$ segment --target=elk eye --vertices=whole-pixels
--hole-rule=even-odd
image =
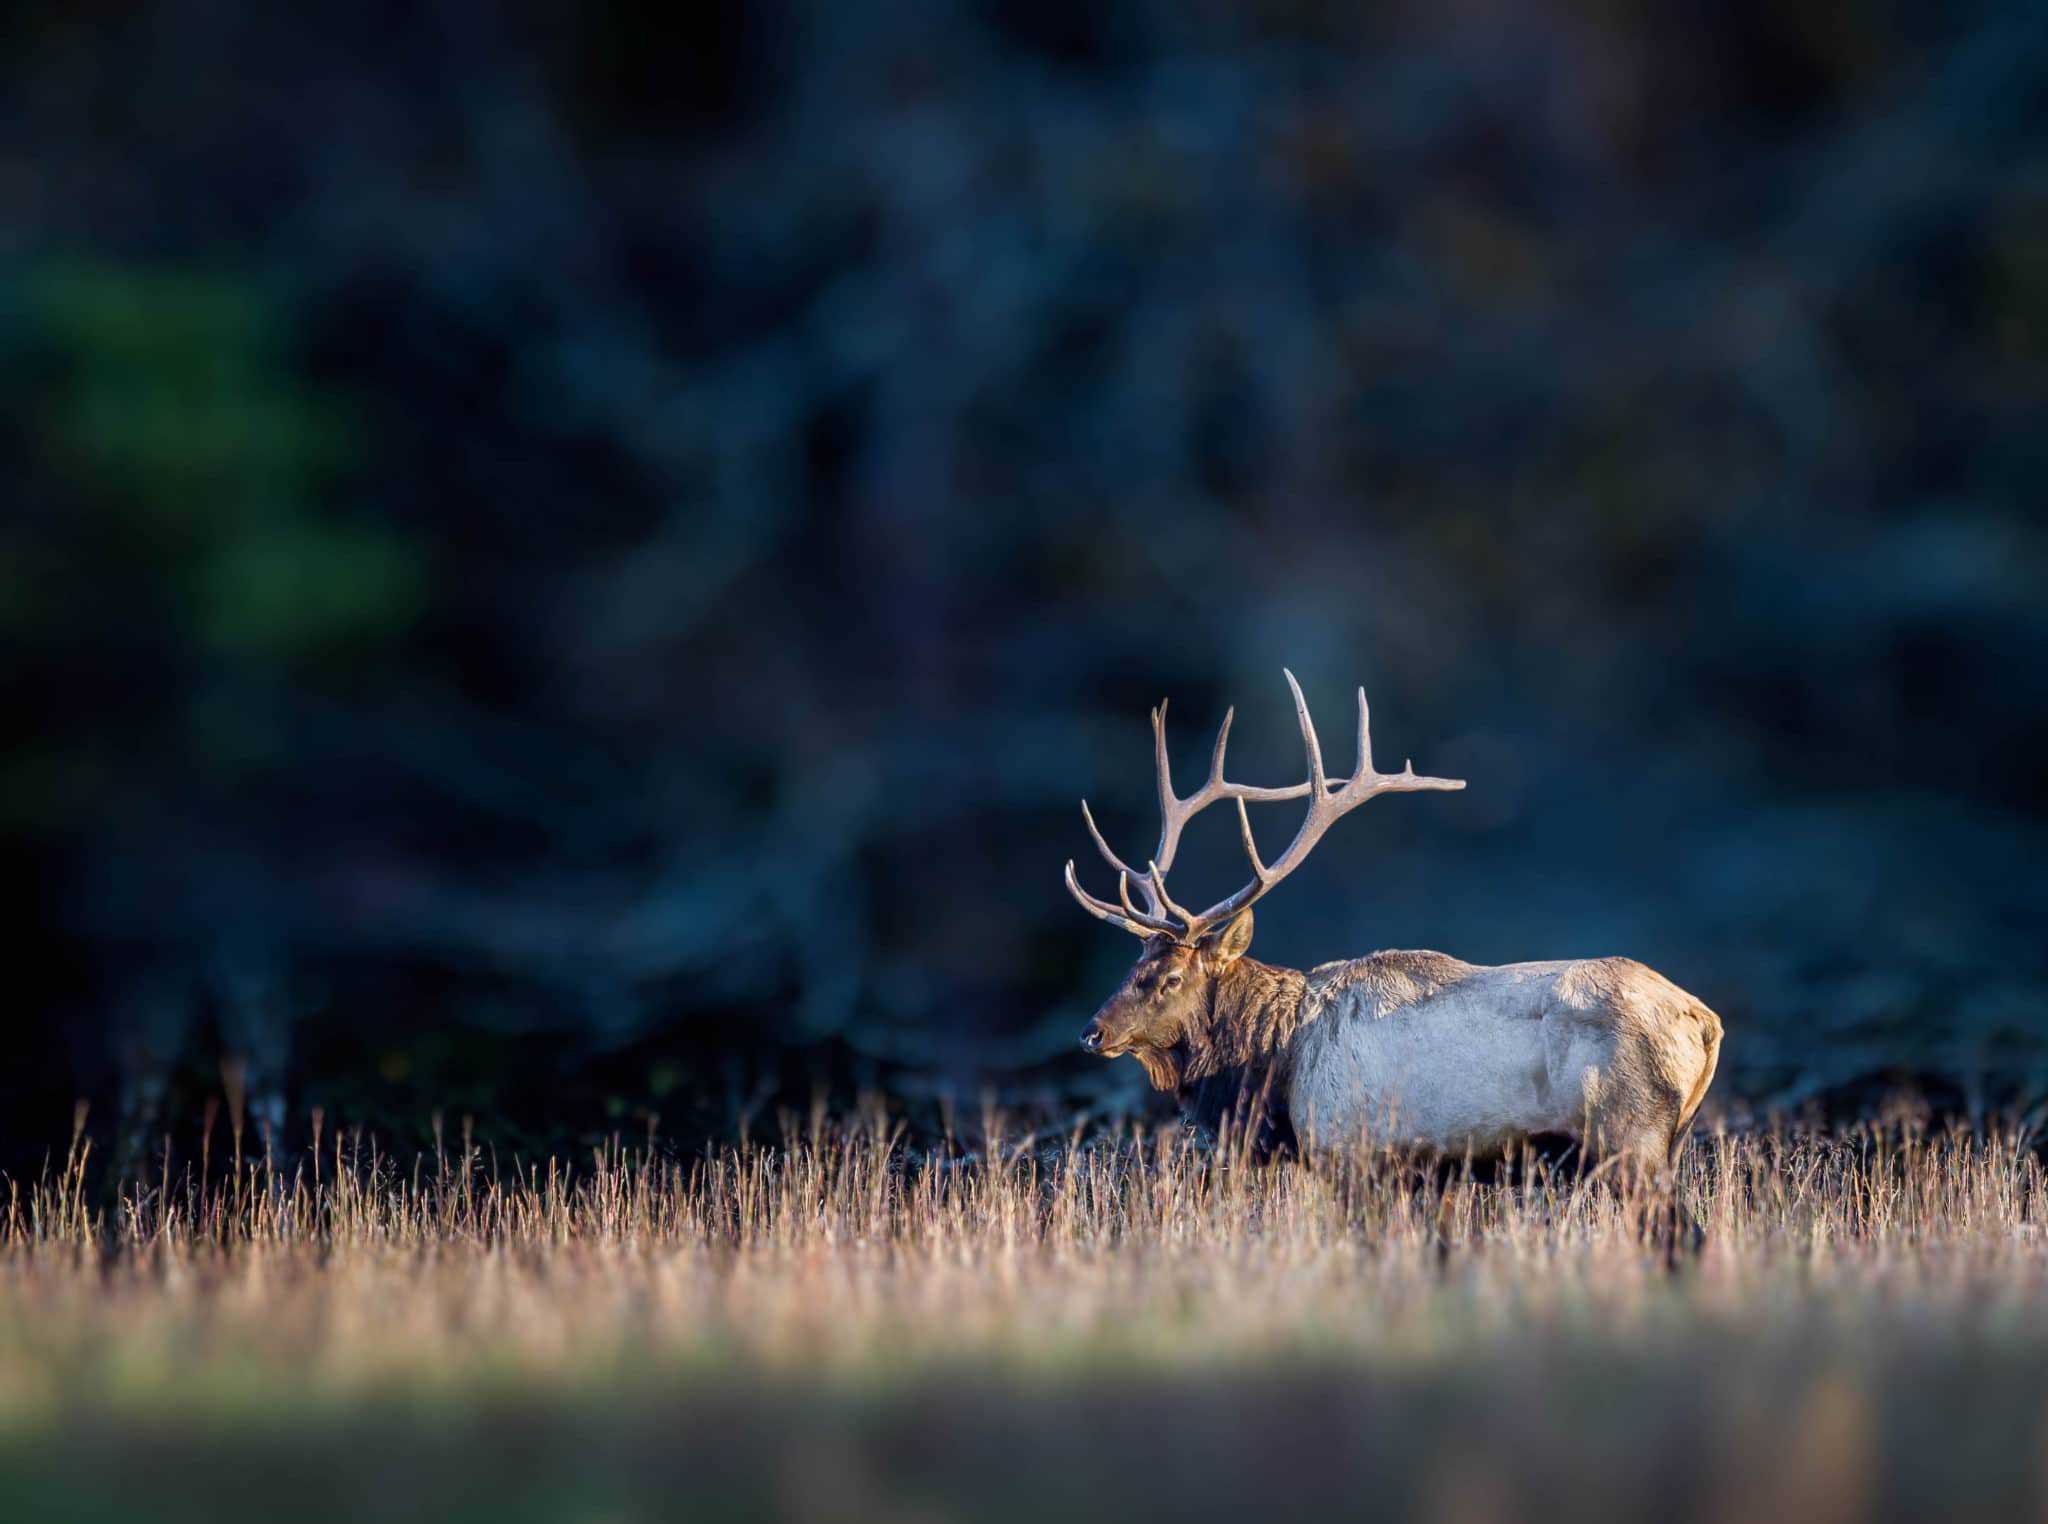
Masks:
[[[1183,975],[1179,972],[1172,972],[1167,975],[1163,981],[1164,987],[1170,991],[1179,988],[1183,982]]]

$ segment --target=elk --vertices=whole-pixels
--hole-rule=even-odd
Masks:
[[[1480,967],[1434,951],[1384,951],[1299,972],[1248,957],[1254,905],[1296,869],[1337,819],[1381,794],[1463,790],[1465,781],[1374,770],[1365,690],[1359,688],[1355,768],[1349,777],[1330,782],[1307,705],[1291,671],[1285,673],[1306,751],[1307,781],[1271,789],[1226,781],[1223,762],[1234,711],[1225,714],[1204,785],[1184,798],[1174,791],[1167,755],[1164,702],[1151,713],[1162,828],[1156,851],[1139,873],[1113,853],[1083,801],[1087,832],[1118,880],[1114,904],[1087,893],[1069,859],[1064,882],[1084,910],[1144,940],[1138,961],[1083,1031],[1081,1046],[1092,1055],[1136,1057],[1156,1089],[1177,1095],[1188,1121],[1212,1127],[1252,1106],[1266,1140],[1317,1149],[1370,1139],[1450,1156],[1498,1156],[1531,1139],[1563,1134],[1586,1159],[1615,1161],[1618,1173],[1667,1184],[1714,1072],[1723,1028],[1714,1011],[1652,970],[1620,956]],[[1195,814],[1225,799],[1234,803],[1251,877],[1241,888],[1200,913],[1176,904],[1166,885],[1183,830]],[[1270,865],[1259,854],[1246,805],[1305,799],[1307,812],[1291,842]]]

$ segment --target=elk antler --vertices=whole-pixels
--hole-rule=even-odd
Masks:
[[[1346,813],[1381,793],[1464,789],[1464,781],[1415,775],[1409,762],[1399,774],[1376,773],[1371,760],[1368,707],[1363,687],[1358,690],[1357,762],[1352,776],[1334,785],[1327,783],[1318,740],[1303,695],[1291,671],[1282,670],[1294,700],[1309,765],[1309,781],[1275,789],[1231,783],[1223,778],[1224,755],[1234,710],[1227,712],[1215,743],[1208,780],[1194,794],[1182,799],[1173,793],[1164,734],[1165,702],[1152,712],[1157,780],[1163,824],[1159,845],[1144,874],[1136,873],[1111,850],[1097,828],[1085,800],[1081,806],[1089,834],[1101,855],[1118,874],[1118,906],[1095,898],[1080,887],[1072,860],[1066,864],[1065,883],[1082,907],[1095,916],[1143,937],[1161,933],[1189,946],[1258,899],[1298,867],[1329,827]],[[1204,808],[1224,798],[1236,802],[1243,845],[1254,877],[1234,894],[1198,914],[1173,903],[1164,883],[1186,823]],[[1260,861],[1245,803],[1283,801],[1306,796],[1310,801],[1307,814],[1292,841],[1270,868]],[[1147,903],[1142,911],[1132,903],[1129,887],[1134,879]]]

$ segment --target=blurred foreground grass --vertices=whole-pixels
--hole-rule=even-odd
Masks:
[[[881,1125],[815,1126],[777,1142],[679,1160],[613,1148],[580,1165],[513,1168],[464,1149],[394,1165],[363,1139],[332,1138],[287,1173],[268,1160],[133,1183],[104,1211],[84,1152],[8,1198],[0,1254],[0,1513],[13,1517],[198,1518],[241,1512],[309,1518],[1044,1517],[1116,1513],[1210,1515],[1303,1506],[1448,1520],[1513,1519],[1533,1512],[1690,1518],[2048,1516],[2048,1175],[2020,1137],[1893,1124],[1831,1134],[1785,1131],[1698,1141],[1681,1185],[1711,1235],[1699,1261],[1670,1275],[1631,1201],[1532,1165],[1517,1184],[1482,1184],[1379,1157],[1257,1169],[1169,1134],[1052,1145],[997,1137],[972,1152],[911,1156]]]

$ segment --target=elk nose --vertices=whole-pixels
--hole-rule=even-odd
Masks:
[[[1102,1036],[1096,1026],[1091,1023],[1089,1027],[1085,1029],[1080,1039],[1080,1044],[1084,1051],[1092,1054],[1099,1052],[1102,1045]]]

